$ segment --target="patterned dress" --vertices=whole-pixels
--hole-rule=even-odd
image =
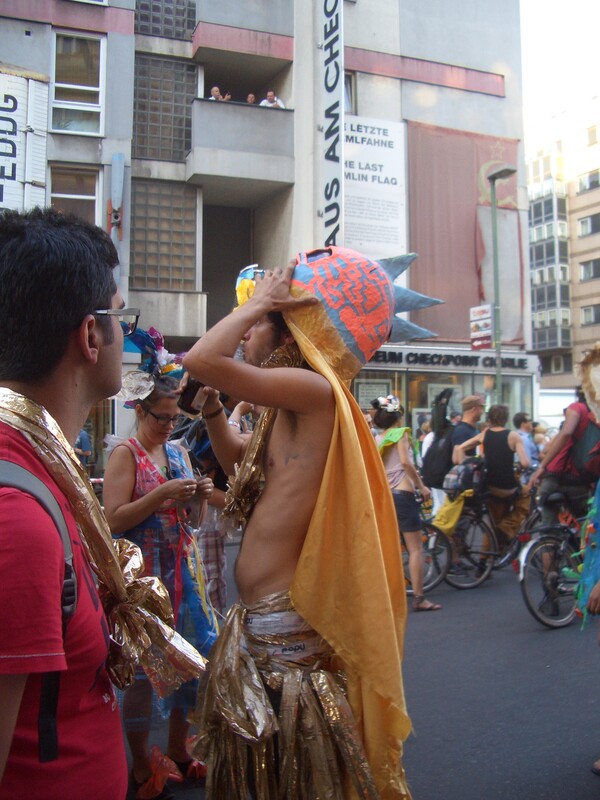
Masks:
[[[213,612],[204,590],[204,577],[192,530],[185,521],[189,514],[191,507],[169,499],[145,519],[133,528],[116,535],[128,539],[140,547],[144,558],[144,575],[153,575],[159,577],[167,589],[172,603],[177,631],[206,656],[217,636]],[[156,466],[138,440],[133,437],[125,442],[135,457],[136,475],[132,501],[139,499],[170,479],[193,478],[182,449],[171,442],[164,444],[167,463],[166,475]],[[123,715],[127,730],[146,729],[158,722],[156,710],[162,718],[167,718],[173,706],[187,709],[194,706],[198,681],[188,682],[166,699],[155,698],[152,717],[142,696],[136,701],[135,689],[138,682],[147,679],[142,670],[137,670],[136,683],[126,691],[123,703]]]

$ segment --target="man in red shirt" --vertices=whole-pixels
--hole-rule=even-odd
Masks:
[[[93,404],[116,393],[120,386],[124,327],[119,322],[135,318],[126,314],[112,274],[118,254],[106,233],[80,220],[48,210],[35,209],[26,213],[7,211],[0,218],[0,459],[18,464],[43,481],[62,508],[72,545],[78,595],[75,612],[63,630],[61,595],[65,570],[65,551],[55,523],[32,496],[0,485],[0,766],[0,800],[63,800],[68,799],[123,800],[127,789],[127,769],[118,708],[105,665],[108,652],[108,629],[79,528],[86,487],[83,472],[69,443],[74,442]],[[42,675],[53,672],[61,673],[56,714],[58,758],[40,760],[39,719]]]

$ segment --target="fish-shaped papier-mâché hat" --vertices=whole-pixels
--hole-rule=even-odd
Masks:
[[[332,247],[297,254],[290,291],[293,296],[312,295],[321,300],[320,304],[284,312],[285,321],[298,327],[327,361],[339,378],[345,381],[351,380],[385,342],[399,342],[417,338],[430,338],[436,334],[399,317],[401,313],[434,305],[442,301],[397,285],[394,280],[405,271],[417,256],[412,254],[376,261],[348,248]],[[253,294],[255,273],[260,272],[255,264],[241,271],[236,286],[237,304],[242,305]]]

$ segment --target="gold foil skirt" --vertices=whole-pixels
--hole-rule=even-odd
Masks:
[[[233,606],[211,654],[209,670],[200,684],[198,707],[193,719],[200,732],[194,744],[193,755],[208,764],[207,797],[211,800],[247,800],[250,790],[257,800],[344,800],[352,786],[358,798],[375,800],[379,797],[346,695],[344,675],[337,668],[335,656],[327,644],[294,610],[287,592],[266,597],[250,608],[240,604]]]

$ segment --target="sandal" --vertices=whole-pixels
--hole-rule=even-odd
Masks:
[[[424,595],[414,595],[412,605],[413,611],[418,612],[432,611],[436,611],[442,609],[442,606],[439,604],[432,603],[426,600]]]

